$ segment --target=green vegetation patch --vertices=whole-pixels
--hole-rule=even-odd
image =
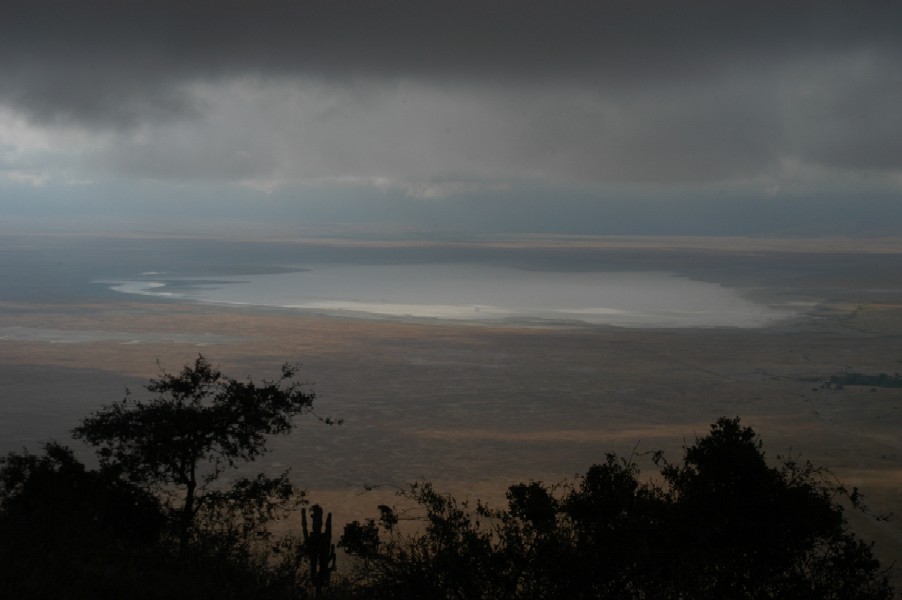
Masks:
[[[840,389],[846,386],[863,386],[887,388],[902,388],[902,376],[898,373],[891,375],[884,373],[880,373],[876,375],[871,375],[859,373],[844,373],[830,377],[825,383],[823,387],[836,389]]]

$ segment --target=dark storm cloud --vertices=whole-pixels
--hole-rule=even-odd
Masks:
[[[39,120],[66,119],[88,123],[126,124],[201,111],[185,88],[191,84],[245,76],[301,77],[339,81],[360,78],[378,80],[407,78],[429,82],[508,85],[578,85],[595,89],[661,88],[666,93],[668,82],[711,81],[750,71],[774,72],[810,61],[828,61],[863,52],[881,56],[887,65],[899,58],[902,6],[897,2],[719,2],[539,0],[254,0],[100,0],[90,1],[6,0],[0,10],[0,99]]]
[[[797,212],[798,231],[808,230],[808,207],[823,206],[820,223],[850,223],[851,215],[874,222],[855,225],[866,230],[902,222],[897,204],[902,175],[902,1],[471,0],[0,0],[0,189],[27,190],[23,198],[59,196],[89,203],[105,189],[115,210],[138,210],[137,189],[147,190],[148,207],[170,195],[172,205],[243,209],[265,202],[336,221],[366,216],[465,226],[534,230],[660,231],[680,222],[690,232],[739,230],[748,224],[785,232],[779,216]],[[12,200],[0,193],[0,211]]]

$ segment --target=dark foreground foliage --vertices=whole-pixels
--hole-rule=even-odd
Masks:
[[[296,577],[297,551],[288,569],[213,532],[202,532],[188,548],[181,552],[164,507],[156,497],[103,471],[91,471],[73,457],[71,450],[57,444],[48,444],[43,455],[24,453],[7,455],[0,468],[0,599],[104,599],[253,598],[303,598],[303,582]]]
[[[273,522],[294,512],[304,498],[284,473],[277,477],[258,476],[223,482],[222,474],[266,453],[269,436],[290,433],[296,416],[311,413],[314,396],[295,380],[296,369],[286,364],[277,380],[259,383],[228,378],[201,356],[175,374],[164,373],[146,386],[151,398],[137,399],[130,396],[87,417],[73,434],[96,448],[101,469],[87,470],[65,446],[48,444],[43,455],[13,453],[0,460],[0,598],[300,598],[309,587],[300,566],[306,553],[301,540],[273,535]]]
[[[389,507],[380,507],[380,518],[347,525],[340,545],[356,559],[357,584],[353,593],[360,598],[609,598],[616,599],[671,598],[701,599],[764,598],[860,600],[893,598],[893,592],[870,547],[848,531],[840,500],[853,505],[860,501],[856,490],[849,492],[811,465],[784,460],[777,468],[767,465],[758,435],[735,419],[720,419],[707,435],[686,449],[681,463],[670,464],[659,454],[655,460],[661,469],[659,484],[643,482],[634,463],[611,455],[572,484],[551,488],[536,482],[509,487],[507,508],[495,511],[478,504],[473,510],[427,485],[414,485],[408,495],[420,505],[425,523],[421,531],[410,536],[398,531],[398,514]]]
[[[183,547],[187,547],[198,525],[206,525],[206,529],[227,529],[239,521],[244,532],[222,531],[224,535],[266,534],[265,524],[280,510],[291,508],[294,491],[285,473],[275,479],[259,474],[256,478],[239,480],[224,490],[216,485],[223,473],[268,453],[267,443],[269,436],[289,433],[293,427],[293,417],[311,412],[315,396],[295,380],[296,366],[283,365],[279,379],[258,384],[251,380],[241,381],[225,376],[201,355],[192,365],[186,365],[179,374],[164,373],[145,387],[153,396],[149,399],[134,399],[130,395],[88,417],[73,433],[96,448],[102,467],[145,489],[168,497],[166,504]]]
[[[292,600],[309,598],[422,599],[712,599],[755,598],[883,600],[894,596],[869,546],[849,533],[842,507],[859,505],[858,491],[844,489],[824,471],[790,460],[768,465],[756,433],[735,419],[721,419],[674,464],[657,455],[658,479],[644,480],[633,462],[610,455],[575,481],[550,487],[534,481],[509,487],[506,508],[469,507],[425,484],[413,485],[408,494],[420,509],[422,528],[408,534],[398,511],[381,505],[379,518],[346,525],[340,544],[356,563],[348,577],[336,580],[330,518],[318,506],[303,515],[303,538],[273,535],[273,522],[296,508],[302,499],[284,475],[224,481],[223,472],[265,453],[268,436],[290,431],[293,417],[310,412],[314,398],[293,381],[294,371],[286,366],[279,380],[257,384],[229,379],[201,358],[178,373],[150,382],[151,400],[118,402],[87,418],[75,433],[99,450],[100,470],[87,469],[65,445],[46,444],[43,454],[13,453],[0,460],[0,599],[247,599]]]

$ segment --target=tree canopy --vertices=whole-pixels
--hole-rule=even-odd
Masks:
[[[657,479],[643,480],[635,463],[612,454],[578,479],[558,487],[532,482],[509,487],[506,508],[469,507],[427,485],[414,485],[408,494],[421,508],[425,527],[411,535],[398,530],[398,514],[390,507],[380,507],[381,517],[347,525],[339,545],[357,559],[358,596],[368,598],[665,598],[712,599],[716,598],[889,599],[894,594],[870,546],[849,533],[843,506],[859,502],[857,491],[847,491],[823,470],[788,459],[769,466],[757,434],[737,419],[721,418],[709,433],[684,450],[681,462],[670,464],[661,453],[654,456],[661,473]]]
[[[187,552],[181,551],[170,535],[171,523],[159,498],[136,485],[117,477],[112,471],[87,469],[66,446],[49,442],[41,455],[23,452],[0,457],[0,598],[21,600],[68,599],[96,599],[165,600],[188,598],[299,600],[306,597],[304,581],[297,569],[299,552],[273,553],[271,549],[225,543],[219,532],[199,527]]]
[[[296,416],[311,412],[315,395],[296,380],[296,367],[285,364],[278,379],[258,384],[251,380],[241,381],[225,376],[200,354],[193,364],[185,366],[178,374],[164,373],[145,387],[153,396],[148,399],[134,399],[129,393],[122,401],[109,405],[87,418],[74,431],[74,436],[95,446],[102,465],[131,482],[158,493],[175,495],[169,505],[176,518],[179,537],[183,546],[188,543],[195,523],[201,516],[225,524],[223,511],[231,507],[238,510],[245,526],[268,518],[274,502],[288,502],[294,493],[285,474],[274,479],[259,475],[253,479],[240,479],[225,490],[211,486],[227,470],[253,460],[268,451],[268,436],[290,433]]]
[[[273,537],[272,521],[301,502],[286,473],[276,477],[224,478],[225,472],[266,453],[268,436],[290,432],[295,416],[311,413],[314,396],[295,380],[295,368],[284,366],[278,379],[260,383],[230,379],[201,356],[177,374],[165,374],[149,383],[150,399],[126,398],[86,418],[74,434],[96,447],[102,467],[88,470],[66,446],[49,442],[41,455],[14,452],[0,459],[0,596],[20,598],[187,597],[246,598],[439,598],[519,600],[570,598],[641,599],[747,599],[890,600],[894,593],[870,546],[850,532],[844,511],[862,504],[857,489],[847,490],[827,471],[793,459],[768,460],[758,434],[735,418],[721,418],[672,463],[661,452],[652,455],[657,474],[644,478],[635,461],[610,454],[578,478],[554,485],[532,481],[509,486],[504,507],[472,506],[421,482],[411,486],[406,495],[419,511],[420,529],[400,521],[409,515],[383,504],[378,517],[345,525],[339,544],[354,561],[353,571],[336,578],[331,518],[318,506],[301,516],[304,536]]]
[[[296,378],[296,368],[286,364],[275,381],[241,381],[225,376],[202,356],[176,374],[165,373],[145,386],[152,396],[137,399],[131,394],[84,419],[72,434],[94,446],[100,459],[100,470],[87,469],[65,445],[47,443],[44,454],[12,453],[0,459],[0,598],[256,598],[305,598],[309,580],[299,566],[306,553],[303,542],[291,533],[275,535],[272,521],[288,515],[303,501],[303,493],[292,485],[286,476],[222,477],[226,472],[267,453],[270,436],[290,433],[297,415],[312,414],[314,397]]]

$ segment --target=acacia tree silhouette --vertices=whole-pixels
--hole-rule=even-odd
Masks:
[[[268,436],[287,433],[292,429],[294,416],[311,413],[315,395],[295,379],[296,367],[285,364],[277,380],[256,384],[252,380],[240,381],[225,376],[200,354],[193,365],[186,365],[179,374],[164,373],[145,387],[156,396],[146,400],[134,400],[130,394],[120,402],[105,407],[84,420],[73,432],[74,436],[94,446],[104,468],[156,493],[169,494],[169,508],[175,522],[180,548],[185,549],[192,537],[192,530],[202,512],[221,526],[230,524],[229,508],[234,507],[241,512],[239,521],[247,534],[252,531],[264,534],[263,524],[271,519],[274,509],[289,504],[295,492],[285,473],[275,479],[260,475],[252,479],[239,479],[226,492],[210,487],[227,470],[253,460],[268,451]],[[332,419],[320,419],[331,424]]]

